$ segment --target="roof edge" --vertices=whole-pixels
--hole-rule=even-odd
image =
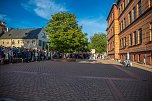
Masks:
[[[112,5],[109,13],[106,20],[108,20],[109,17],[111,13],[114,6],[116,6],[116,3],[113,3]]]
[[[33,29],[43,29],[43,27],[38,27],[40,28],[9,28],[11,29],[20,30]]]
[[[120,2],[120,0],[117,0],[117,6]]]

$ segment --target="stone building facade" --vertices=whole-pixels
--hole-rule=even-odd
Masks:
[[[107,33],[109,37],[112,37],[112,34],[114,38],[109,38],[108,41],[108,55],[115,59],[119,59],[124,60],[127,58],[127,53],[128,53],[131,60],[137,62],[144,63],[152,65],[152,0],[117,0],[116,4],[113,4],[113,5],[109,14],[107,18],[107,22],[109,23],[112,18],[116,15],[118,16],[117,22],[114,26],[113,28],[119,28],[115,31],[112,31],[111,33],[111,26],[114,21],[111,21],[111,25],[109,24],[108,24]],[[111,46],[111,43],[113,39],[117,39],[115,40]],[[113,51],[112,49],[111,51],[111,47],[114,47]],[[120,51],[115,51],[118,49]],[[118,39],[117,36],[116,36],[118,33]]]

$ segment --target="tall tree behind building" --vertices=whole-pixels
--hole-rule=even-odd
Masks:
[[[50,46],[52,50],[55,50],[61,52],[73,52],[82,51],[86,51],[88,50],[87,46],[88,48],[88,41],[86,37],[88,35],[82,32],[82,26],[78,26],[78,24],[76,20],[76,16],[72,14],[65,12],[59,12],[59,13],[52,15],[52,17],[48,23],[48,27],[47,25],[46,31],[49,35],[50,41]]]
[[[91,40],[90,45],[90,47],[93,49],[95,49],[97,53],[107,52],[106,51],[107,42],[106,38],[106,34],[102,33],[95,33],[94,36],[90,37],[90,42]]]

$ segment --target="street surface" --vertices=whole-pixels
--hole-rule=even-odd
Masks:
[[[3,65],[0,65],[0,100],[8,98],[13,100],[11,101],[152,101],[152,73],[144,70],[133,67],[128,67],[126,68],[119,65],[109,64],[104,64],[98,63],[94,61],[65,62],[45,61],[40,61],[42,62],[23,63]]]

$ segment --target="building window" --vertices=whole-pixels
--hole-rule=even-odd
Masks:
[[[130,46],[132,46],[132,34],[130,34]]]
[[[130,0],[126,0],[128,1],[129,4],[130,2]]]
[[[43,41],[39,40],[39,46],[42,46],[42,42]]]
[[[115,13],[112,13],[112,22],[113,20],[113,14]]]
[[[12,44],[15,44],[15,41],[13,39]]]
[[[120,31],[122,31],[122,21],[120,24]]]
[[[138,12],[139,16],[142,14],[142,10],[141,1],[139,1],[138,4]]]
[[[27,41],[27,44],[29,44],[29,41]]]
[[[136,18],[136,7],[134,7],[133,9],[134,17],[134,21]]]
[[[137,38],[136,40],[137,35],[136,37],[136,30],[134,33],[134,45],[138,44],[137,43]]]
[[[20,43],[23,44],[23,41],[21,39]]]
[[[32,40],[32,44],[35,44],[35,40]]]
[[[121,23],[121,32],[123,29],[123,20]]]
[[[3,43],[4,45],[4,42]]]
[[[140,27],[139,32],[139,44],[142,44],[142,29]]]
[[[125,24],[123,25],[125,29],[126,27],[126,20],[125,17],[123,23]]]
[[[121,3],[121,14],[123,10],[123,5]]]
[[[123,39],[121,39],[121,48],[123,48]]]
[[[124,37],[124,47],[126,47],[126,37]]]
[[[131,24],[130,23],[130,14],[129,13],[127,18],[128,20],[127,19],[128,23],[127,25]]]
[[[124,8],[126,8],[126,0],[124,0]]]
[[[132,14],[133,13],[129,12],[129,25],[132,21]]]
[[[112,37],[113,35],[113,29],[112,27],[111,31]]]
[[[150,34],[150,41],[152,41],[152,24],[151,22],[149,26]]]
[[[121,11],[124,11],[124,2],[122,2],[122,8],[123,10]]]
[[[18,39],[18,45],[20,41]]]
[[[114,48],[114,40],[112,43],[112,51]]]
[[[124,39],[122,37],[122,48],[124,48]]]
[[[124,25],[123,21],[123,19],[121,23],[122,23],[122,29],[123,31],[124,27],[123,23]]]
[[[114,31],[115,31],[113,26],[112,31],[112,32],[114,36]]]
[[[120,50],[121,48],[121,38],[120,40]]]
[[[121,23],[119,23],[119,28],[121,33]]]
[[[123,48],[125,48],[125,38],[122,39],[123,44]]]
[[[120,8],[119,7],[119,16],[121,12]]]
[[[137,44],[141,43],[140,42],[140,37],[139,32],[138,30],[137,37]]]
[[[151,7],[152,5],[152,0],[149,0],[148,3],[149,3],[149,7]]]
[[[122,43],[123,43],[121,38],[121,50],[123,46]]]
[[[32,43],[35,47],[36,43],[35,40],[32,40]]]
[[[140,62],[140,54],[138,54],[138,62]]]

